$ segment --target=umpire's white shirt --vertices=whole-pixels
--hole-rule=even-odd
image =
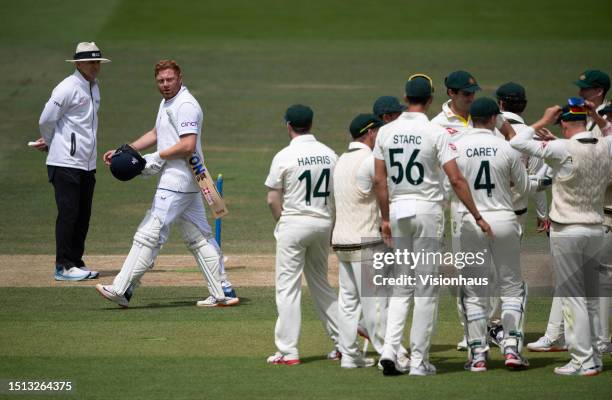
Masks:
[[[457,157],[456,153],[449,142],[449,136],[444,129],[428,120],[424,113],[404,112],[395,120],[385,125],[379,129],[373,153],[376,159],[385,161],[387,172],[389,199],[391,203],[403,199],[411,199],[432,202],[439,202],[443,201],[442,180],[445,175],[442,169],[443,165]]]
[[[283,193],[283,205],[282,216],[309,216],[327,218],[331,218],[333,214],[332,205],[333,201],[331,197],[321,196],[326,192],[331,192],[333,186],[332,181],[333,171],[338,157],[333,150],[315,139],[312,134],[303,134],[292,139],[289,145],[276,154],[272,162],[268,176],[264,185],[272,189],[281,189]]]
[[[47,165],[74,168],[88,171],[96,169],[97,143],[96,137],[98,124],[97,112],[100,105],[100,94],[97,80],[90,84],[77,69],[73,74],[67,77],[55,87],[39,118],[39,128],[41,135],[49,147],[49,151],[46,162]]]
[[[157,134],[157,150],[162,151],[173,146],[180,141],[180,136],[191,134],[196,134],[196,151],[202,156],[200,139],[203,121],[203,112],[198,102],[190,93],[186,87],[182,86],[176,96],[168,100],[161,100],[155,126]],[[179,192],[199,192],[199,188],[187,163],[186,159],[174,159],[166,161],[159,180],[158,188]],[[177,126],[173,127],[168,115],[168,111],[172,115]]]

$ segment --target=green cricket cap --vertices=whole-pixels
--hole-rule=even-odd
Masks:
[[[445,86],[450,89],[457,90],[461,90],[473,93],[481,89],[477,83],[475,79],[470,73],[465,71],[459,70],[460,71],[455,71],[448,75],[445,79]]]
[[[300,104],[296,104],[291,106],[286,110],[284,118],[292,127],[302,128],[306,128],[311,126],[313,118],[313,111],[310,107]]]
[[[405,93],[407,97],[419,97],[423,98],[430,97],[434,91],[434,90],[431,78],[426,75],[422,74],[415,74],[410,77],[405,86]]]
[[[380,116],[391,113],[403,112],[407,108],[401,104],[397,98],[393,96],[381,96],[374,102],[373,107],[373,112],[376,116]]]
[[[496,91],[496,96],[498,100],[507,100],[522,101],[526,100],[526,93],[525,88],[521,85],[517,83],[513,82],[509,82],[500,86]]]
[[[598,70],[587,70],[582,74],[580,75],[579,80],[575,81],[574,80],[574,84],[581,88],[603,88],[607,92],[610,88],[610,79],[609,75],[602,71]]]
[[[362,136],[367,133],[369,129],[377,128],[383,126],[384,122],[375,115],[363,113],[356,116],[352,121],[349,126],[349,130],[353,138],[357,138]]]
[[[471,104],[469,112],[472,117],[488,117],[496,115],[501,113],[498,105],[493,99],[486,97],[482,97],[477,99]]]

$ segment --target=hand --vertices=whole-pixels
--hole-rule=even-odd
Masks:
[[[110,150],[106,152],[105,152],[103,156],[103,159],[104,163],[107,167],[110,166],[112,157],[115,154],[116,150]]]
[[[476,224],[481,228],[482,232],[483,232],[492,239],[494,238],[494,235],[488,223],[481,217],[480,219],[476,220]]]
[[[552,140],[556,140],[557,138],[551,131],[546,128],[539,128],[535,133],[539,140],[548,141]]]
[[[389,247],[393,247],[392,233],[389,221],[385,221],[383,220],[381,224],[381,228],[382,238],[385,244]]]
[[[543,115],[541,120],[544,122],[545,121],[547,125],[554,124],[559,116],[562,110],[561,106],[556,105],[550,107],[546,109]]]
[[[498,114],[496,118],[496,128],[499,130],[501,130],[502,127],[505,121],[506,121],[502,114]]]
[[[160,157],[159,152],[151,153],[143,156],[146,162],[146,164],[141,174],[144,176],[149,176],[157,174],[161,171],[166,161]]]
[[[44,138],[41,137],[35,141],[33,146],[30,146],[42,152],[46,152],[48,151],[48,147],[44,139]]]
[[[540,233],[544,232],[548,232],[550,225],[550,220],[547,218],[541,219],[538,217],[537,216],[537,221],[536,232]]]

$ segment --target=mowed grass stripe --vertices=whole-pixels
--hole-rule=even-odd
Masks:
[[[246,300],[245,305],[226,309],[202,309],[192,306],[201,289],[144,287],[137,290],[133,309],[121,310],[100,298],[92,288],[9,288],[0,290],[0,302],[4,305],[0,311],[0,377],[9,379],[61,378],[74,380],[77,388],[76,398],[92,399],[105,398],[166,399],[224,398],[371,398],[384,393],[386,398],[425,397],[462,399],[488,395],[492,390],[499,399],[535,396],[538,392],[538,398],[605,398],[612,381],[608,371],[598,377],[589,379],[558,377],[551,370],[568,359],[567,353],[527,354],[532,364],[531,370],[518,373],[507,371],[498,350],[493,348],[490,370],[483,374],[463,372],[466,353],[453,350],[461,332],[457,319],[454,299],[444,293],[441,299],[439,322],[431,353],[432,362],[438,367],[439,375],[422,380],[410,377],[386,378],[375,368],[351,371],[341,370],[338,363],[325,360],[325,354],[332,348],[314,312],[311,298],[306,289],[303,300],[303,319],[300,348],[303,365],[292,368],[265,365],[265,358],[274,351],[273,334],[276,312],[272,288],[240,288],[239,293]],[[532,298],[528,307],[527,340],[534,340],[545,327],[550,299]]]

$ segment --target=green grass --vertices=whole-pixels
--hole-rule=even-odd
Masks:
[[[99,140],[99,153],[135,138],[153,125],[159,97],[152,79],[152,65],[161,58],[175,57],[184,68],[185,82],[197,96],[205,111],[204,149],[211,171],[224,174],[230,214],[224,222],[224,249],[230,253],[271,253],[273,249],[273,223],[266,206],[264,182],[273,154],[288,143],[281,116],[289,103],[304,102],[315,108],[315,134],[341,153],[348,140],[347,125],[355,114],[369,110],[374,99],[383,94],[401,95],[406,77],[417,71],[432,75],[438,91],[430,115],[436,114],[445,96],[441,81],[450,71],[461,68],[471,71],[484,89],[482,95],[490,95],[498,85],[511,79],[523,83],[529,92],[528,120],[533,120],[547,104],[560,102],[577,91],[571,83],[585,68],[596,67],[612,73],[612,52],[606,51],[612,35],[607,26],[612,3],[595,1],[511,1],[496,5],[484,0],[433,2],[310,1],[304,4],[267,0],[255,3],[244,0],[187,2],[139,1],[5,1],[0,19],[0,182],[4,191],[0,197],[0,253],[52,253],[55,210],[51,186],[47,183],[43,156],[27,148],[24,143],[37,136],[37,120],[53,86],[72,70],[63,60],[71,55],[77,40],[95,40],[113,63],[103,66]],[[94,254],[127,252],[134,231],[152,198],[155,180],[117,181],[100,165],[87,252]],[[165,248],[166,253],[185,252],[176,233]]]
[[[76,385],[76,395],[63,398],[99,399],[118,398],[143,399],[186,399],[317,398],[322,399],[375,398],[384,393],[384,398],[447,398],[470,399],[493,394],[495,398],[548,398],[605,398],[612,387],[612,374],[608,371],[595,378],[557,377],[551,370],[568,359],[567,353],[528,354],[532,365],[528,372],[511,372],[504,369],[498,350],[494,349],[490,370],[482,375],[462,371],[466,354],[453,349],[461,333],[453,300],[444,293],[441,301],[439,321],[430,357],[440,373],[434,377],[421,379],[408,377],[386,378],[375,368],[349,371],[341,370],[338,364],[323,358],[332,346],[315,315],[310,296],[306,291],[303,302],[303,320],[300,344],[301,357],[305,363],[296,367],[266,366],[265,357],[274,351],[273,334],[276,312],[273,290],[268,288],[241,288],[242,306],[225,309],[199,309],[192,304],[203,294],[203,288],[172,288],[150,287],[139,289],[129,310],[121,310],[100,298],[93,288],[0,289],[0,379],[69,379]],[[536,339],[544,329],[548,314],[550,298],[531,298],[528,309],[527,340]]]

